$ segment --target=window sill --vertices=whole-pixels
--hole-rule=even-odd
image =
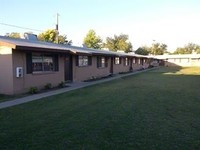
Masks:
[[[40,71],[36,72],[32,72],[33,75],[39,75],[52,74],[56,73],[56,71],[48,71],[42,72],[44,71]]]
[[[90,67],[92,65],[87,65],[83,66],[76,66],[81,68],[84,67]]]

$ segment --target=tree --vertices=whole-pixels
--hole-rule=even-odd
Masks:
[[[56,43],[56,33],[57,35],[56,30],[52,29],[50,29],[38,35],[38,39],[42,41],[51,42]]]
[[[67,40],[67,36],[65,35],[59,35],[58,38],[59,44],[61,44],[72,45],[72,40]]]
[[[54,29],[50,29],[38,35],[38,38],[39,40],[48,42],[57,43],[57,31]],[[67,36],[65,35],[59,35],[58,38],[58,43],[61,44],[71,45],[72,43],[71,39],[70,41],[67,40]]]
[[[167,52],[167,45],[163,43],[160,45],[160,47],[164,54],[165,53]]]
[[[137,54],[144,55],[148,55],[150,52],[150,48],[145,46],[141,47],[140,47],[134,52]]]
[[[132,51],[132,45],[129,41],[128,43],[128,37],[129,39],[128,35],[122,34],[118,35],[120,36],[114,35],[114,38],[111,37],[107,37],[106,39],[106,43],[104,43],[104,47],[107,48],[112,51],[122,50],[127,53],[128,52]]]
[[[178,47],[174,52],[173,54],[187,54],[186,50],[185,49],[185,48]]]
[[[97,49],[101,49],[102,47],[102,39],[98,36],[97,36],[95,31],[93,30],[89,30],[89,32],[87,33],[85,38],[84,39],[83,43],[89,48]]]
[[[185,48],[187,53],[190,54],[197,51],[200,47],[199,45],[193,43],[189,43],[186,45],[185,45],[184,49]]]
[[[177,48],[174,52],[174,54],[190,54],[194,52],[199,53],[200,53],[200,46],[196,44],[192,43],[189,43],[183,47],[181,47]]]
[[[4,36],[15,38],[21,38],[20,33],[14,32],[10,33],[8,33]]]
[[[167,45],[165,44],[157,43],[153,43],[150,51],[150,54],[157,55],[162,55],[167,52]]]
[[[196,51],[197,54],[200,54],[200,46]]]

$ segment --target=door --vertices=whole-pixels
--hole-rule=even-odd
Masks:
[[[113,67],[114,59],[115,58],[111,57],[110,69],[110,73],[113,74]]]
[[[72,68],[73,64],[72,59],[72,55],[69,54],[65,56],[65,81],[69,81],[72,82],[73,80],[73,66]]]
[[[133,58],[130,58],[130,67],[129,71],[132,71],[133,69]]]

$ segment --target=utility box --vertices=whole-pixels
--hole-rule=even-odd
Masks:
[[[16,77],[19,78],[23,77],[23,68],[21,67],[16,67]]]

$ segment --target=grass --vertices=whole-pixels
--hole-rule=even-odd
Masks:
[[[77,90],[21,105],[5,109],[0,110],[0,149],[40,149],[44,150],[65,149],[87,149],[92,150],[96,149],[100,150],[107,149],[160,149],[164,150],[175,149],[200,149],[200,94],[199,90],[200,86],[200,68],[160,68],[160,69],[147,72],[101,84]]]
[[[48,92],[59,89],[59,88],[63,88],[68,87],[70,86],[63,85],[61,85],[65,83],[60,83],[59,87],[48,87],[51,85],[46,84],[48,85],[44,85],[47,86],[43,89],[38,90],[36,87],[31,87],[29,92],[27,93],[12,95],[8,95],[0,94],[0,102],[4,102],[17,99],[20,98],[26,97],[37,93],[43,93]]]
[[[24,97],[21,95],[8,95],[0,94],[0,102],[2,102],[15,99],[17,98]],[[25,96],[25,95],[24,94],[24,96]]]
[[[5,101],[3,100],[8,99],[9,96],[1,94],[0,95],[0,102]]]

